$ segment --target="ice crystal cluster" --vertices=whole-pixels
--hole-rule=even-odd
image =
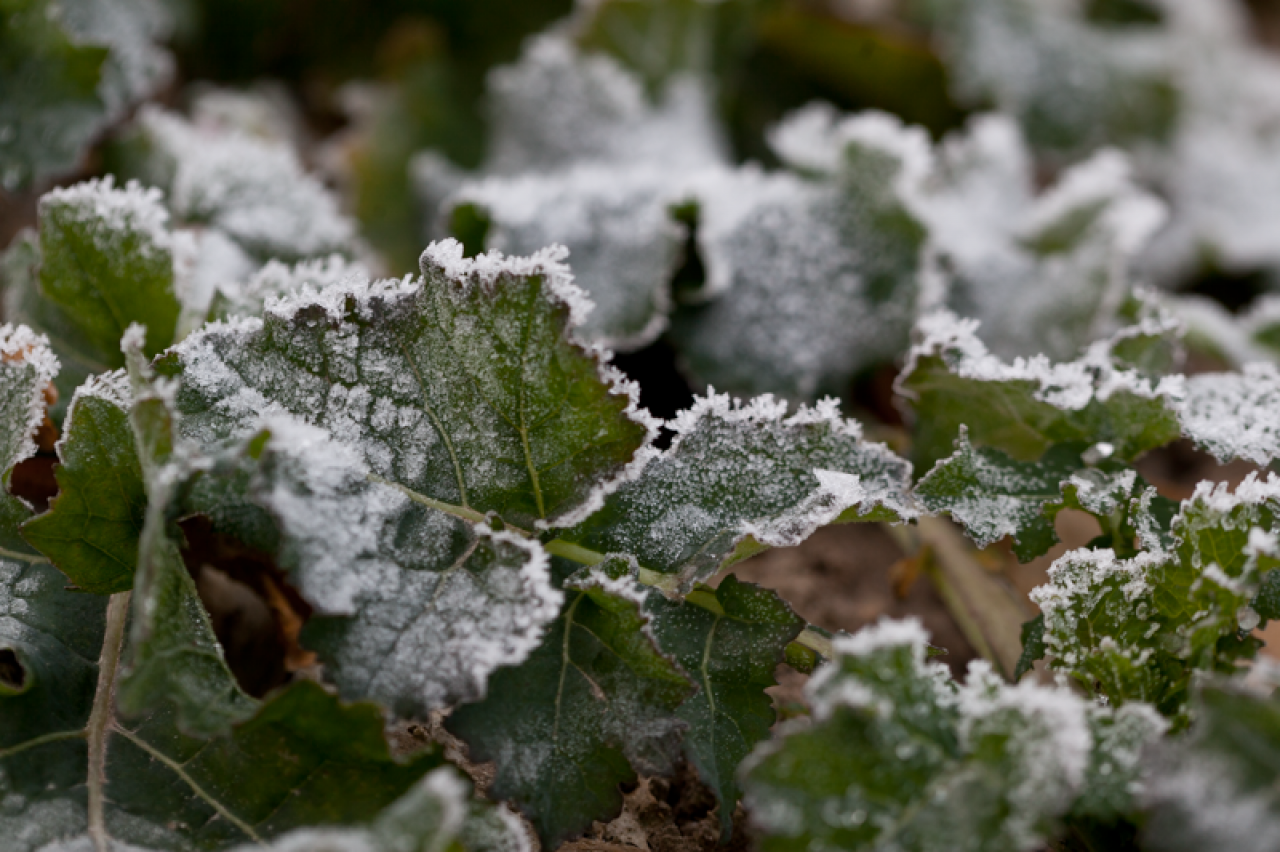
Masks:
[[[398,278],[359,229],[347,191],[362,175],[333,166],[355,136],[327,148],[307,145],[274,96],[193,89],[180,112],[153,102],[176,72],[163,43],[184,18],[159,0],[21,0],[0,11],[0,185],[30,194],[32,217],[0,257],[0,845],[21,852],[248,850],[364,852],[552,850],[620,814],[627,784],[685,766],[712,795],[720,840],[745,832],[765,852],[1273,848],[1280,844],[1280,698],[1260,633],[1280,606],[1280,300],[1269,294],[1239,314],[1179,290],[1208,272],[1280,279],[1280,62],[1249,38],[1240,10],[1225,0],[965,0],[830,4],[832,31],[933,69],[959,119],[937,134],[888,112],[791,103],[744,158],[740,96],[754,55],[735,40],[754,26],[776,50],[810,10],[733,0],[587,0],[486,76],[487,148],[464,165],[437,148],[402,145],[401,190],[421,214],[419,268]],[[799,544],[826,525],[890,524],[937,584],[980,656],[955,677],[917,619],[883,619],[851,635],[807,624],[776,591],[739,581],[729,569],[756,552]],[[1062,512],[1090,517],[1100,534],[1084,547],[1058,550],[1021,623],[955,584],[954,564],[979,565],[949,527],[1027,562],[1052,551]],[[225,614],[208,607],[209,583],[252,588],[267,610],[284,668],[259,689],[238,664]],[[613,353],[653,352],[666,348],[697,394],[669,419],[654,417]],[[1174,489],[1138,461],[1172,446],[1253,471]],[[782,664],[809,675],[804,704],[779,725],[771,690]]]

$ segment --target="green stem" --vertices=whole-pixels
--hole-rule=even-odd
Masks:
[[[443,502],[423,495],[398,483],[370,473],[367,480],[396,488],[415,502],[472,523],[488,523],[488,517],[473,509]],[[575,543],[559,539],[554,539],[542,545],[548,553],[589,567],[597,565],[606,559],[607,555]],[[681,582],[678,576],[639,566],[636,579],[640,583],[667,593],[678,593]],[[832,654],[832,646],[829,638],[810,628],[806,628],[795,640],[829,660]],[[711,597],[714,607],[696,593],[684,597],[686,601],[716,613],[720,605]],[[534,533],[508,524],[504,528],[525,538],[534,539]]]
[[[78,739],[86,739],[88,730],[80,729],[81,730],[55,732],[39,736],[4,749],[0,749],[0,760],[6,759],[29,749],[50,743]]]
[[[41,555],[24,553],[17,551],[10,550],[6,548],[0,547],[0,558],[17,560],[33,564],[49,564],[50,560],[46,557]]]
[[[129,610],[130,592],[112,595],[108,603],[103,643],[100,657],[98,681],[91,712],[86,728],[88,745],[87,806],[88,833],[97,852],[109,852],[109,841],[105,825],[106,747],[114,716],[114,698],[117,673]]]

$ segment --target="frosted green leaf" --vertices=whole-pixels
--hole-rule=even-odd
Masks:
[[[442,767],[427,774],[403,795],[384,810],[368,827],[339,829],[331,828],[302,828],[284,835],[266,847],[256,844],[236,847],[235,852],[424,852],[457,848],[470,852],[529,852],[530,844],[523,826],[504,809],[473,800],[470,785],[459,778],[455,770]]]
[[[1127,160],[1116,151],[1103,151],[1064,173],[1055,185],[1038,196],[1035,187],[1035,167],[1017,125],[1005,115],[984,115],[973,120],[964,134],[951,136],[937,149],[937,162],[917,207],[939,255],[938,268],[948,287],[938,297],[955,313],[980,320],[978,334],[995,355],[1005,358],[1043,354],[1055,360],[1075,357],[1089,343],[1114,329],[1117,311],[1130,284],[1129,268],[1164,219],[1163,204],[1134,185]]]
[[[168,36],[172,19],[164,4],[150,0],[68,0],[56,3],[45,0],[22,0],[7,5],[0,33],[0,154],[0,185],[9,192],[75,169],[94,138],[138,100],[152,93],[171,76],[173,63],[170,55],[154,43]]]
[[[402,716],[422,716],[455,703],[483,698],[486,681],[495,668],[520,664],[542,639],[544,629],[558,614],[563,596],[551,586],[547,555],[537,543],[510,532],[496,532],[415,501],[391,484],[370,481],[368,469],[356,450],[331,440],[324,431],[279,417],[267,421],[269,434],[250,484],[249,493],[276,518],[280,536],[279,560],[314,613],[303,634],[303,644],[321,654],[326,674],[346,696],[375,698]]]
[[[355,224],[340,212],[337,201],[318,179],[306,173],[292,147],[282,141],[257,137],[236,128],[222,127],[212,123],[196,124],[153,107],[145,107],[139,115],[137,133],[148,158],[143,169],[149,181],[166,189],[170,209],[178,223],[215,226],[261,262],[271,258],[292,261],[338,253],[350,256],[355,250]]]
[[[335,440],[360,454],[372,475],[430,499],[482,513],[494,511],[518,526],[565,523],[595,508],[599,499],[629,472],[633,456],[648,439],[649,423],[636,409],[631,387],[570,335],[585,303],[553,250],[525,259],[488,255],[465,261],[459,244],[449,241],[431,246],[422,256],[425,279],[369,283],[360,279],[271,303],[263,317],[213,325],[191,336],[158,362],[160,373],[182,379],[177,398],[184,434],[205,445],[254,431],[263,414],[287,413],[330,432]]]
[[[1167,731],[1169,723],[1148,704],[1130,703],[1116,709],[1096,704],[1089,705],[1086,711],[1093,745],[1080,794],[1072,808],[1071,815],[1089,818],[1105,823],[1131,815],[1140,803],[1151,777],[1144,760],[1151,746]]]
[[[493,128],[491,155],[477,175],[462,175],[429,152],[418,160],[418,179],[425,202],[446,199],[437,217],[465,242],[478,231],[480,245],[510,254],[530,254],[550,244],[568,247],[577,284],[588,292],[596,306],[581,328],[584,337],[616,348],[633,349],[652,341],[665,327],[671,309],[670,282],[683,259],[687,233],[672,211],[689,200],[695,175],[728,167],[710,96],[702,81],[679,73],[663,84],[655,103],[634,76],[608,56],[583,53],[561,36],[543,36],[530,42],[516,65],[496,70],[489,79]]]
[[[137,542],[132,616],[124,672],[117,689],[117,702],[124,715],[139,715],[149,711],[165,711],[183,734],[201,737],[216,736],[249,717],[259,706],[240,689],[229,669],[193,579],[182,558],[175,521],[180,510],[181,490],[213,461],[184,446],[175,453],[176,427],[171,387],[155,381],[145,363],[141,350],[142,328],[131,325],[122,344],[130,367],[129,425],[135,438],[135,464],[139,465],[146,494],[144,520]],[[124,390],[114,390],[119,405]]]
[[[1280,798],[1273,781],[1280,770],[1280,700],[1248,692],[1240,685],[1212,684],[1198,691],[1195,705],[1196,723],[1188,737],[1165,743],[1151,762],[1150,781],[1144,800],[1147,810],[1147,827],[1143,846],[1161,852],[1198,852],[1205,849],[1229,849],[1244,852],[1264,852],[1280,845]]]
[[[914,315],[926,229],[909,207],[930,164],[929,144],[923,132],[880,113],[840,119],[831,110],[812,106],[789,119],[772,136],[774,148],[793,171],[765,174],[749,169],[709,176],[697,187],[699,251],[707,270],[707,290],[718,298],[674,318],[672,331],[691,371],[699,380],[728,392],[749,395],[770,392],[803,401],[844,390],[857,373],[878,363],[893,360],[907,348]]]
[[[1040,460],[1032,462],[1018,462],[999,450],[989,448],[975,449],[968,439],[967,428],[962,425],[952,455],[942,460],[919,481],[913,494],[923,508],[934,514],[946,513],[963,525],[970,538],[982,548],[1008,535],[1014,536],[1014,553],[1024,562],[1043,554],[1058,541],[1051,517],[1045,511],[1048,506],[1060,502],[1062,483],[1083,466],[1077,447],[1061,446],[1050,448]]]
[[[1280,373],[1274,364],[1259,362],[1245,365],[1241,373],[1204,373],[1187,378],[1186,397],[1179,411],[1179,418],[1185,435],[1223,462],[1238,458],[1263,466],[1280,456],[1280,427],[1276,418],[1280,413]]]
[[[260,316],[268,300],[285,297],[306,287],[318,291],[349,278],[368,279],[366,267],[335,254],[326,258],[304,261],[291,265],[272,260],[244,279],[219,280],[216,284],[209,311],[212,318],[225,320],[235,316]]]
[[[563,37],[548,35],[530,40],[517,64],[495,70],[489,79],[491,146],[485,169],[491,173],[509,175],[550,171],[592,161],[631,164],[639,162],[668,167],[674,173],[724,161],[723,147],[706,91],[693,78],[680,75],[668,83],[656,105],[648,98],[640,81],[608,55],[581,52]]]
[[[1051,667],[1071,674],[1091,692],[1106,696],[1115,707],[1133,700],[1149,702],[1171,717],[1184,718],[1188,684],[1194,670],[1233,672],[1239,660],[1253,657],[1259,643],[1247,634],[1262,622],[1252,604],[1262,585],[1262,572],[1275,566],[1275,530],[1280,501],[1280,480],[1250,476],[1231,494],[1224,485],[1201,484],[1172,520],[1170,549],[1143,551],[1129,559],[1119,559],[1112,550],[1077,550],[1062,556],[1049,570],[1050,583],[1031,592],[1044,615],[1044,639]]]
[[[315,683],[302,680],[277,693],[250,719],[227,735],[205,740],[184,737],[164,711],[133,719],[108,719],[108,748],[104,782],[106,834],[118,843],[158,849],[216,850],[251,841],[261,842],[305,825],[358,825],[411,789],[417,780],[443,760],[428,751],[399,762],[391,756],[383,735],[384,713],[373,704],[342,705]],[[13,806],[0,813],[0,826],[13,852],[37,852],[50,843],[86,833],[86,748],[84,731],[50,729],[42,739],[20,738],[16,746],[0,752],[0,791]],[[91,685],[76,708],[82,725],[94,691]],[[6,699],[0,697],[0,714],[7,713]],[[100,606],[102,598],[79,596]]]
[[[742,794],[736,779],[737,768],[755,745],[768,738],[775,719],[772,699],[764,690],[777,684],[773,675],[786,647],[805,625],[774,591],[739,582],[729,574],[714,591],[700,586],[687,601],[672,601],[655,592],[651,593],[645,607],[655,637],[662,651],[672,656],[697,684],[700,690],[681,705],[676,715],[690,726],[684,736],[685,753],[718,799],[722,838],[732,833],[734,806]]]
[[[1028,850],[1041,847],[1084,786],[1093,744],[1085,703],[1068,690],[1040,687],[1029,681],[1009,687],[983,662],[972,663],[967,683],[958,687],[942,665],[925,661],[926,634],[916,621],[884,621],[851,637],[836,637],[834,659],[815,674],[806,690],[815,715],[811,725],[790,725],[783,736],[758,748],[745,773],[746,803],[764,835],[759,844],[766,852],[814,848],[932,850]]]
[[[1175,325],[1166,317],[1149,317],[1109,339],[1092,344],[1079,360],[1055,364],[1042,355],[1006,363],[991,355],[976,334],[976,323],[940,310],[921,319],[918,328],[920,341],[912,348],[896,389],[910,401],[917,419],[914,449],[917,464],[924,467],[947,455],[961,425],[966,425],[973,445],[996,447],[1019,461],[1033,461],[1054,445],[1070,442],[1088,445],[1098,457],[1127,460],[1181,437],[1176,408],[1184,389],[1182,377],[1151,378],[1145,365],[1163,362]]]
[[[484,245],[511,254],[530,254],[551,243],[568,247],[576,282],[590,294],[596,306],[584,324],[583,335],[615,348],[631,349],[653,340],[663,329],[671,309],[670,282],[684,256],[685,228],[674,220],[670,209],[678,200],[670,173],[656,166],[619,171],[615,165],[586,165],[553,174],[530,173],[514,177],[491,177],[464,184],[452,197],[446,215],[456,217],[464,213],[481,218],[487,227]],[[456,227],[453,235],[463,236]]]
[[[63,426],[63,435],[58,444],[59,466],[55,469],[59,490],[48,511],[26,522],[21,529],[25,539],[47,556],[80,590],[101,595],[131,590],[138,557],[138,540],[145,518],[147,498],[129,420],[130,392],[123,370],[93,378],[77,390]]]
[[[37,334],[26,326],[7,324],[0,326],[0,469],[6,489],[13,466],[37,452],[33,437],[45,418],[46,392],[59,371],[59,364],[52,352],[45,336]]]
[[[550,626],[540,647],[518,667],[501,669],[490,678],[488,696],[480,703],[463,706],[445,721],[448,729],[467,743],[472,761],[496,761],[496,773],[490,792],[495,799],[508,800],[529,817],[546,849],[586,829],[593,820],[607,820],[620,811],[623,797],[617,785],[635,780],[636,771],[665,772],[679,747],[679,734],[684,725],[675,711],[695,689],[678,665],[658,650],[643,613],[644,595],[626,573],[627,562],[618,558],[578,575],[565,584],[566,601],[558,619]]]
[[[110,367],[123,366],[118,342],[131,322],[147,325],[146,351],[152,355],[172,342],[180,308],[174,289],[174,262],[172,237],[167,228],[168,214],[156,189],[145,189],[133,182],[118,190],[110,176],[46,193],[40,200],[40,289],[79,334],[68,343],[98,356]]]
[[[699,399],[669,425],[677,434],[669,449],[652,455],[637,477],[607,497],[602,508],[579,525],[561,533],[561,538],[603,553],[628,553],[649,570],[676,575],[684,586],[708,578],[748,550],[797,544],[823,525],[841,521],[868,520],[906,521],[916,514],[908,492],[911,465],[880,444],[863,441],[860,424],[840,417],[836,401],[828,398],[813,408],[802,406],[786,417],[787,405],[765,395],[742,406],[723,394]]]
[[[920,0],[914,4],[918,15],[932,26],[948,65],[953,94],[960,102],[974,106],[990,103],[1019,119],[1035,148],[1065,159],[1107,144],[1122,145],[1169,141],[1175,129],[1181,99],[1177,80],[1178,58],[1167,39],[1147,28],[1105,30],[1086,21],[1078,4],[1040,3],[1030,0]]]

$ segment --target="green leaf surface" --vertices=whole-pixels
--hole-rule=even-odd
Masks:
[[[562,521],[587,506],[600,485],[620,476],[650,431],[616,376],[568,336],[581,298],[554,252],[527,259],[461,258],[461,246],[451,241],[429,247],[423,258],[425,280],[375,283],[356,281],[275,304],[263,319],[212,327],[189,338],[158,362],[160,373],[182,379],[178,399],[185,434],[206,445],[251,429],[262,411],[285,411],[324,429],[363,455],[373,475],[429,498],[483,513],[493,511],[517,525]]]
[[[138,543],[146,513],[147,498],[129,419],[130,395],[125,374],[119,372],[98,376],[78,389],[64,423],[64,435],[58,446],[60,465],[54,470],[60,490],[47,511],[22,526],[23,537],[49,558],[81,590],[96,594],[111,594],[132,589],[138,556]]]
[[[1006,684],[983,663],[975,663],[964,686],[953,684],[945,667],[925,661],[926,635],[917,622],[883,622],[852,637],[836,637],[836,657],[812,678],[807,692],[814,714],[812,725],[791,725],[783,737],[759,748],[744,773],[748,806],[764,834],[760,846],[765,851],[811,849],[816,842],[830,848],[926,850],[1026,850],[1043,844],[1083,789],[1094,745],[1087,714],[1094,712],[1068,690],[1040,687],[1028,682],[1015,687]],[[1136,757],[1111,768],[1131,783],[1137,774]]]
[[[739,545],[789,546],[800,542],[820,526],[838,521],[871,520],[905,521],[915,515],[908,493],[911,466],[882,445],[863,441],[859,424],[842,418],[833,400],[812,408],[802,406],[788,418],[785,405],[765,396],[743,405],[715,395],[699,399],[672,424],[677,435],[670,448],[649,460],[638,476],[607,497],[603,508],[576,527],[561,533],[562,538],[603,553],[627,553],[647,569],[678,576],[683,585],[706,579],[737,558]]]
[[[1016,664],[1013,678],[1015,683],[1021,680],[1026,673],[1032,671],[1034,663],[1046,656],[1046,647],[1044,641],[1044,615],[1039,613],[1036,617],[1024,623],[1021,632],[1023,650]]]
[[[1154,381],[1132,365],[1145,363],[1170,346],[1175,324],[1166,317],[1151,317],[1094,346],[1077,361],[1055,364],[1042,356],[1006,363],[991,355],[976,335],[976,324],[939,311],[920,320],[921,340],[912,349],[896,389],[909,400],[916,416],[915,462],[922,470],[948,455],[962,425],[968,427],[968,438],[974,445],[994,447],[1021,461],[1035,460],[1056,444],[1075,443],[1092,446],[1099,457],[1127,460],[1177,439],[1182,433],[1175,413],[1182,377]]]
[[[706,181],[697,194],[699,252],[707,271],[707,292],[717,298],[674,317],[671,331],[693,375],[700,381],[735,394],[773,393],[805,402],[826,393],[842,393],[859,372],[896,358],[908,347],[926,229],[907,204],[929,168],[928,140],[918,128],[906,128],[884,115],[872,114],[841,119],[830,109],[813,106],[794,115],[770,135],[773,146],[793,171],[765,174],[747,169]]]
[[[969,441],[967,427],[961,425],[953,454],[942,460],[919,481],[914,493],[923,508],[934,514],[946,513],[963,525],[970,538],[982,548],[1008,535],[1014,536],[1014,552],[1023,563],[1046,553],[1058,539],[1046,507],[1061,500],[1061,484],[1083,465],[1077,447],[1061,445],[1052,448],[1038,461],[1020,462],[993,448],[975,449]]]
[[[491,796],[510,801],[530,818],[546,849],[588,828],[592,820],[606,820],[620,811],[623,797],[617,785],[634,780],[638,771],[665,771],[679,748],[679,734],[684,725],[675,712],[695,688],[677,664],[657,649],[643,612],[644,597],[627,575],[628,562],[617,558],[575,576],[566,585],[566,601],[559,618],[548,628],[543,643],[520,666],[498,670],[490,679],[487,697],[479,703],[464,706],[448,717],[446,728],[468,744],[472,761],[497,761]]]
[[[126,328],[135,321],[147,327],[146,351],[153,355],[172,342],[180,307],[174,288],[174,261],[171,235],[167,229],[168,215],[161,202],[160,192],[131,183],[119,190],[110,177],[48,192],[40,201],[40,289],[76,329],[85,349],[105,355],[112,353],[108,367],[123,366],[118,344]]]
[[[303,633],[303,644],[320,654],[327,675],[346,696],[378,699],[401,716],[422,716],[460,701],[482,698],[488,676],[497,666],[519,664],[541,641],[544,629],[558,614],[563,596],[552,587],[547,555],[536,542],[459,518],[418,502],[390,484],[369,481],[367,468],[354,450],[334,441],[322,430],[274,417],[248,492],[273,515],[280,535],[278,558],[299,593],[315,610]]]
[[[653,592],[645,606],[660,650],[672,656],[695,681],[700,689],[680,706],[677,716],[690,726],[684,736],[685,753],[718,799],[722,838],[732,834],[734,808],[742,793],[735,777],[740,764],[756,744],[769,738],[775,715],[772,698],[764,690],[775,685],[774,670],[784,657],[783,651],[805,625],[774,591],[742,583],[729,574],[714,591],[701,587],[686,601],[673,601]]]

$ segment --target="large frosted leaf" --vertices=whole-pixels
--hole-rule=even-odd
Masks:
[[[936,263],[949,287],[940,296],[955,313],[980,320],[979,335],[994,354],[1004,358],[1042,354],[1054,359],[1074,358],[1088,343],[1114,330],[1117,311],[1130,284],[1130,269],[1137,255],[1164,219],[1163,204],[1134,185],[1127,160],[1116,151],[1104,151],[1064,173],[1055,186],[1037,196],[1034,164],[1016,124],[1006,116],[988,115],[972,120],[965,134],[949,137],[938,149],[936,165],[917,207],[929,227],[932,245],[940,253]]]
[[[13,466],[36,452],[34,435],[44,421],[48,390],[59,370],[59,364],[49,347],[47,338],[24,326],[15,326],[7,323],[0,327],[0,467],[6,487]]]
[[[1261,588],[1263,575],[1276,566],[1275,532],[1280,504],[1280,479],[1248,477],[1232,493],[1223,485],[1202,482],[1173,519],[1168,549],[1146,536],[1139,536],[1150,549],[1124,560],[1109,549],[1072,551],[1057,560],[1049,570],[1049,582],[1031,593],[1044,614],[1044,640],[1051,666],[1072,675],[1093,693],[1103,695],[1115,706],[1134,700],[1152,703],[1169,716],[1185,716],[1188,684],[1194,670],[1234,672],[1239,660],[1254,656],[1259,643],[1248,635],[1262,620],[1252,605]]]
[[[976,323],[942,311],[925,316],[918,325],[920,339],[912,349],[896,387],[916,412],[915,456],[922,469],[948,454],[962,424],[968,427],[969,439],[977,446],[993,446],[1022,461],[1037,459],[1053,445],[1074,442],[1095,446],[1100,457],[1127,460],[1181,437],[1176,408],[1184,389],[1182,377],[1150,378],[1148,373],[1165,366],[1170,334],[1177,327],[1164,317],[1150,317],[1106,340],[1094,343],[1079,360],[1055,364],[1042,355],[1006,363],[990,354],[976,335]]]
[[[610,818],[621,809],[622,795],[617,785],[636,779],[636,770],[663,771],[677,750],[682,723],[675,711],[694,688],[677,664],[658,651],[642,610],[644,596],[626,574],[626,562],[615,559],[567,582],[565,605],[540,646],[521,666],[499,670],[490,680],[487,699],[461,708],[448,717],[446,727],[469,745],[471,760],[497,762],[491,796],[512,802],[530,818],[546,849],[587,828],[593,820]]]
[[[9,192],[74,169],[95,137],[129,107],[161,85],[172,73],[172,58],[153,42],[167,36],[172,22],[166,6],[154,0],[69,0],[57,3],[46,0],[21,0],[6,5],[0,37],[0,176],[0,185]]]
[[[138,133],[147,156],[144,171],[149,182],[164,187],[175,219],[181,223],[215,226],[261,262],[273,257],[287,262],[334,253],[351,254],[355,248],[355,224],[340,212],[335,198],[318,179],[306,173],[293,149],[281,141],[256,137],[238,129],[191,123],[176,115],[147,106],[138,119]]]
[[[52,560],[79,589],[101,595],[130,590],[137,565],[138,541],[145,520],[147,498],[129,420],[130,392],[123,371],[95,377],[77,390],[64,424],[64,434],[58,445],[60,465],[55,469],[59,490],[47,512],[30,520],[21,528],[24,538]]]
[[[628,387],[569,335],[582,297],[552,251],[526,259],[487,256],[464,261],[459,244],[450,241],[429,247],[423,258],[424,279],[373,283],[357,280],[274,303],[262,318],[211,326],[187,339],[158,362],[159,371],[182,379],[178,397],[183,433],[207,445],[232,435],[254,431],[262,413],[285,412],[330,431],[336,440],[361,454],[373,475],[428,497],[483,513],[493,510],[517,525],[560,522],[583,510],[610,481],[621,477],[650,430],[635,408]]]
[[[908,491],[911,465],[881,445],[863,441],[859,424],[841,418],[834,399],[786,416],[787,405],[765,395],[743,406],[723,395],[700,399],[671,424],[677,435],[670,448],[650,459],[637,477],[606,498],[604,507],[578,526],[562,533],[562,538],[602,553],[627,553],[647,569],[677,576],[683,585],[707,578],[737,557],[739,545],[749,548],[796,545],[820,526],[843,520],[907,520],[915,515]]]
[[[1273,781],[1280,771],[1280,699],[1253,694],[1238,686],[1212,683],[1199,691],[1196,702],[1196,724],[1188,738],[1165,744],[1152,759],[1151,782],[1144,798],[1149,812],[1143,847],[1165,852],[1190,852],[1207,849],[1229,849],[1241,852],[1264,852],[1280,845],[1280,801]]]
[[[653,592],[645,605],[658,646],[672,656],[695,681],[700,690],[681,705],[676,715],[690,726],[684,736],[684,751],[718,799],[722,838],[732,833],[734,806],[742,794],[736,778],[739,765],[756,744],[767,739],[775,719],[772,698],[764,690],[775,685],[774,670],[783,659],[784,649],[805,625],[775,592],[739,582],[731,574],[714,590],[700,588],[686,601],[673,601]]]
[[[715,300],[675,318],[672,331],[692,372],[698,379],[723,390],[748,395],[770,392],[805,401],[825,393],[843,393],[857,372],[898,356],[906,347],[915,309],[926,229],[907,205],[929,165],[928,142],[921,130],[905,128],[887,116],[873,113],[839,121],[832,111],[814,107],[798,114],[774,133],[774,147],[796,171],[765,175],[751,170],[710,176],[697,188],[699,248]]]
[[[811,849],[817,843],[830,848],[926,850],[1028,850],[1041,847],[1094,776],[1091,765],[1095,748],[1091,716],[1111,717],[1111,710],[1090,707],[1067,689],[1040,687],[1029,681],[1009,687],[983,663],[973,663],[964,686],[953,684],[945,667],[925,661],[926,635],[916,622],[886,622],[835,642],[836,657],[811,679],[807,692],[814,711],[813,725],[791,726],[783,737],[758,748],[745,774],[748,806],[764,834],[760,847],[766,851]],[[1121,808],[1129,802],[1126,787],[1138,780],[1137,754],[1111,754],[1112,765],[1098,774],[1114,773],[1125,780],[1115,787]],[[1147,739],[1161,731],[1160,721],[1148,712]]]
[[[431,710],[483,697],[488,676],[497,666],[519,664],[540,643],[545,626],[557,616],[563,596],[552,588],[546,553],[536,543],[509,532],[496,532],[421,504],[391,485],[370,482],[367,467],[355,450],[335,442],[318,429],[275,417],[250,492],[277,520],[281,539],[280,562],[290,570],[292,582],[315,611],[302,637],[305,645],[321,654],[327,674],[347,696],[376,698],[403,716],[424,716]]]

